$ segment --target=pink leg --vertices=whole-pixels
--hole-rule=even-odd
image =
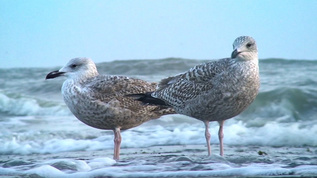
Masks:
[[[209,121],[204,121],[205,127],[205,135],[208,151],[208,156],[211,156],[211,151],[210,140],[210,136],[211,138],[209,131]]]
[[[220,146],[220,155],[223,156],[224,154],[223,141],[224,133],[223,135],[223,130],[224,120],[220,121],[219,122],[219,130],[218,135]]]
[[[114,134],[114,155],[113,159],[118,161],[119,159],[120,154],[121,138],[120,129],[118,126],[116,129],[115,127]]]

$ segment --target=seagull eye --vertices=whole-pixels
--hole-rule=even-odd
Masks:
[[[74,68],[78,67],[77,66],[76,64],[73,64],[69,67]]]
[[[249,48],[253,45],[251,43],[247,43],[246,47],[247,45],[247,48]]]

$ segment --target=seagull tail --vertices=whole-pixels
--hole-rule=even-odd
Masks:
[[[136,100],[139,101],[141,101],[143,104],[150,105],[167,106],[168,106],[163,100],[156,98],[155,98],[150,95],[154,92],[147,92],[147,93],[131,94],[126,95],[127,97],[131,97]]]

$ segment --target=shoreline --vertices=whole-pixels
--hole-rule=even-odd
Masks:
[[[171,145],[155,146],[143,148],[122,148],[120,161],[116,162],[112,158],[114,150],[110,149],[95,151],[86,151],[66,152],[51,154],[13,155],[0,155],[1,164],[0,171],[0,176],[30,176],[35,175],[45,177],[131,177],[206,177],[211,176],[226,177],[230,176],[241,177],[274,177],[278,176],[293,177],[306,177],[317,176],[317,147],[280,147],[246,146],[225,146],[225,157],[218,156],[218,144],[212,144],[213,154],[208,158],[205,145]]]

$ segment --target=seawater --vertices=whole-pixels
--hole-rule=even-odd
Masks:
[[[61,77],[53,80],[45,80],[46,74],[61,67],[61,66],[49,68],[22,68],[0,69],[0,144],[0,175],[29,175],[28,170],[33,170],[32,174],[43,176],[40,172],[60,172],[52,175],[63,175],[70,172],[51,166],[60,159],[64,159],[65,153],[76,155],[70,160],[66,160],[67,164],[82,165],[84,170],[88,172],[94,170],[94,175],[103,169],[95,168],[88,164],[99,164],[112,167],[117,163],[113,162],[111,152],[101,158],[87,157],[88,161],[82,160],[82,154],[87,153],[113,149],[113,131],[105,131],[92,128],[78,121],[71,113],[63,102],[60,89],[65,78]],[[256,99],[248,109],[238,116],[225,122],[224,133],[225,155],[227,148],[249,147],[292,148],[299,148],[304,147],[316,154],[317,141],[316,137],[317,131],[317,60],[264,59],[259,61],[261,84],[260,92]],[[194,145],[202,147],[201,153],[194,153],[200,155],[207,154],[204,135],[204,127],[202,122],[182,115],[167,115],[159,119],[148,122],[138,127],[122,132],[122,151],[124,155],[124,150],[150,148],[159,146],[163,149],[172,146],[179,146]],[[156,60],[133,60],[98,63],[97,67],[100,74],[113,75],[125,75],[153,82],[157,82],[163,78],[183,72],[196,65],[206,61],[172,58]],[[217,136],[218,126],[217,122],[211,122],[211,136],[212,150],[218,150],[218,140]],[[30,164],[8,164],[9,160],[4,156],[17,157]],[[34,155],[46,156],[50,159],[45,161],[34,161]],[[317,157],[310,157],[307,165],[317,165]],[[317,174],[317,167],[303,167],[308,169],[313,175]],[[129,167],[134,166],[133,157],[129,156]],[[58,154],[58,160],[47,155]],[[178,176],[191,176],[190,169],[188,174],[184,173]],[[193,162],[198,159],[194,156],[189,159]],[[246,166],[255,166],[252,162]],[[304,165],[295,165],[296,169]],[[229,166],[222,161],[223,166]],[[145,169],[138,172],[147,172]],[[73,171],[74,175],[79,170]],[[283,168],[283,164],[277,167]],[[217,155],[217,151],[212,152]],[[157,174],[158,177],[163,175]],[[276,161],[280,163],[284,161]]]

